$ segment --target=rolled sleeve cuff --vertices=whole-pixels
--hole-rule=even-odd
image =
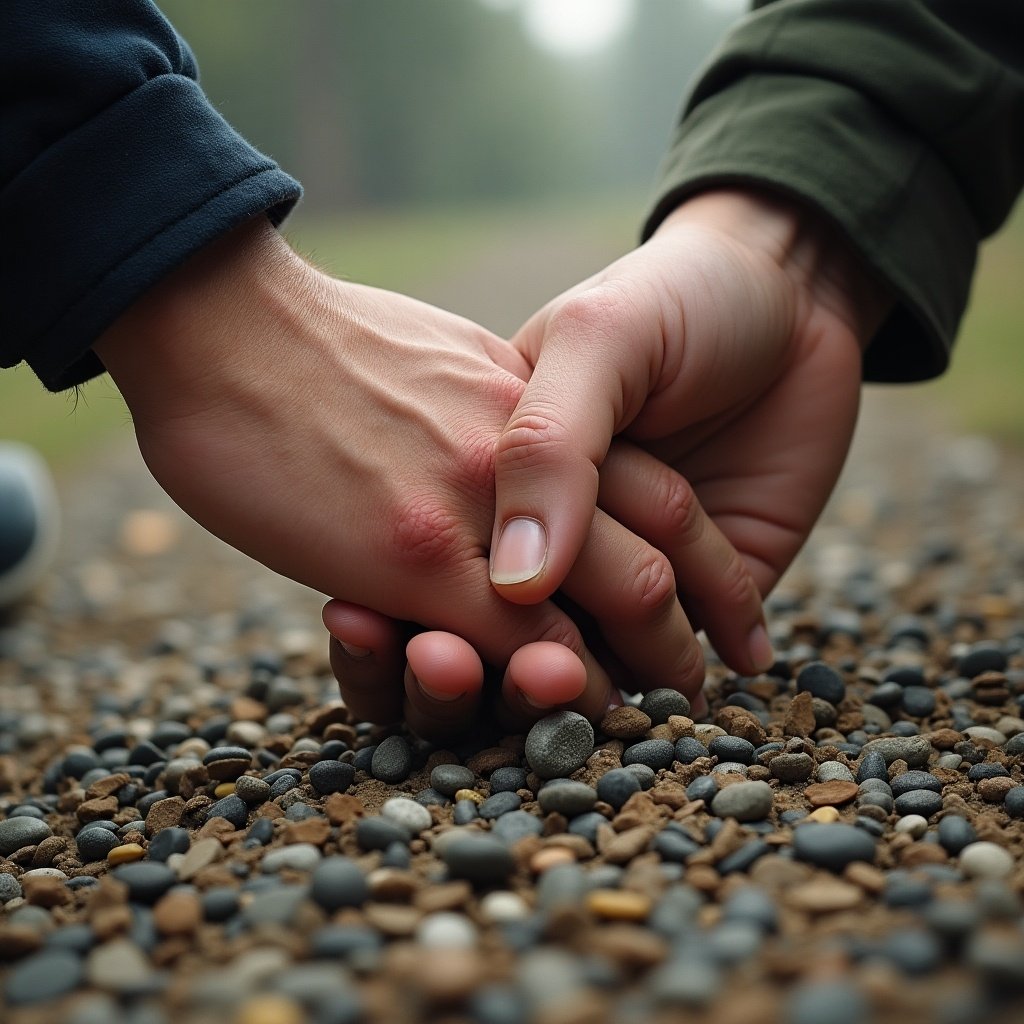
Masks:
[[[302,194],[299,184],[241,138],[215,111],[193,79],[167,74],[148,81],[46,151],[5,188],[0,203],[0,216],[8,229],[10,267],[6,277],[8,340],[14,339],[14,363],[25,359],[51,391],[73,386],[104,370],[89,346],[137,298],[197,250],[252,216],[264,213],[277,225]]]
[[[859,93],[839,83],[785,74],[751,74],[699,103],[683,120],[661,171],[658,195],[643,230],[646,239],[670,211],[694,193],[725,185],[770,188],[812,205],[834,222],[896,296],[897,306],[865,351],[864,377],[874,381],[913,381],[937,376],[946,368],[959,321],[966,304],[978,246],[978,228],[948,168],[930,150]]]

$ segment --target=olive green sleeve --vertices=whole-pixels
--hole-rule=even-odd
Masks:
[[[870,344],[865,357],[865,378],[878,381],[911,381],[943,372],[967,299],[979,242],[1003,223],[1024,181],[1024,4],[1000,0],[779,0],[762,4],[730,32],[694,85],[661,173],[658,196],[643,232],[647,238],[671,210],[693,193],[722,184],[767,186],[811,204],[835,222],[897,296],[897,308]]]

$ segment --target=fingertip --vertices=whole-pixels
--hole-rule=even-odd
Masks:
[[[515,652],[510,659],[507,671],[507,678],[512,689],[517,690],[531,707],[542,710],[568,703],[577,699],[585,690],[587,681],[586,666],[569,648],[555,642],[541,641],[526,645]]]
[[[463,695],[478,693],[482,687],[484,671],[480,657],[470,644],[456,635],[440,631],[427,631],[412,637],[406,647],[406,655],[412,676],[419,689],[432,699],[443,702],[454,700]]]

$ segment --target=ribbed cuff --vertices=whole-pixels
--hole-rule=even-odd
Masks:
[[[813,206],[833,221],[895,295],[899,304],[872,341],[865,355],[864,379],[876,381],[913,381],[937,376],[946,368],[957,328],[966,304],[978,246],[976,224],[947,168],[930,151],[856,91],[836,82],[782,74],[752,74],[698,104],[683,121],[662,169],[659,194],[643,230],[646,239],[666,215],[689,196],[719,186],[745,185],[774,189]]]
[[[283,219],[302,193],[298,183],[248,144],[217,114],[195,82],[183,76],[167,75],[150,80],[49,149],[3,190],[0,212],[10,246],[4,284],[7,338],[15,340],[16,362],[25,359],[48,388],[59,391],[104,371],[89,347],[123,310],[194,252],[252,216],[266,212],[275,224]]]

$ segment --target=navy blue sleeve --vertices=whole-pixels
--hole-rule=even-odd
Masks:
[[[250,217],[266,212],[276,225],[301,196],[299,184],[241,138],[213,108],[196,82],[197,69],[191,52],[150,0],[6,0],[0,19],[0,215],[4,238],[0,287],[0,366],[27,362],[51,391],[72,386],[104,371],[90,346],[124,309],[194,252]]]

